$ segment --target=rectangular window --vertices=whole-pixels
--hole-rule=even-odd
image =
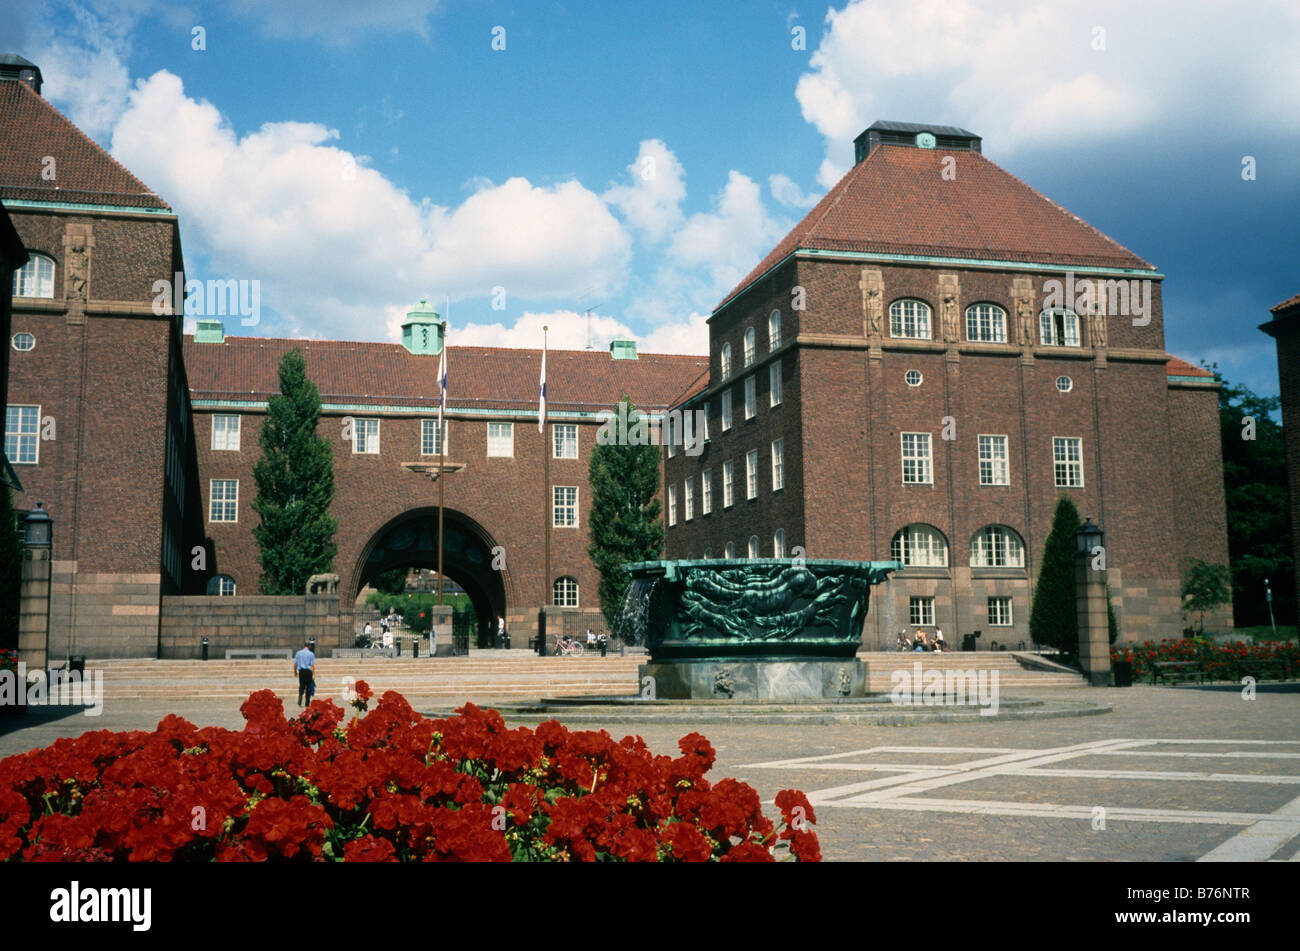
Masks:
[[[668,527],[674,527],[677,521],[677,488],[675,484],[668,486]]]
[[[934,626],[934,597],[910,597],[909,602],[909,623],[914,626]]]
[[[443,455],[445,450],[441,443],[441,433],[440,433],[437,419],[423,419],[422,424],[421,437],[421,455],[427,455],[438,456]],[[446,428],[447,422],[444,418],[443,428]]]
[[[723,501],[724,509],[731,507],[734,503],[734,460],[729,460],[723,463]]]
[[[988,615],[988,625],[993,626],[1009,626],[1013,625],[1012,606],[1012,599],[1008,597],[989,597],[987,601]]]
[[[783,439],[775,439],[771,445],[772,482],[773,492],[784,488]]]
[[[211,450],[238,451],[240,447],[240,415],[213,415],[212,420],[212,435]]]
[[[578,488],[569,486],[553,486],[553,527],[578,527]]]
[[[729,430],[732,426],[732,399],[730,387],[721,394],[721,427],[724,432]]]
[[[667,444],[667,454],[669,458],[673,458],[676,454],[676,441],[680,438],[680,434],[676,432],[676,420],[672,417],[665,414],[663,426],[664,436],[664,440]]]
[[[929,433],[901,433],[902,449],[903,484],[932,484],[931,467],[931,438]]]
[[[702,515],[707,515],[711,513],[712,507],[712,491],[711,470],[706,470],[702,473],[701,496],[701,511]]]
[[[554,424],[552,428],[553,432],[553,458],[560,459],[578,459],[578,429],[577,424]]]
[[[781,345],[780,319],[780,310],[774,310],[769,317],[769,350],[775,350]]]
[[[498,423],[488,422],[487,457],[513,457],[513,423]]]
[[[1053,450],[1055,481],[1055,487],[1083,487],[1083,480],[1081,438],[1066,438],[1054,437],[1053,442]]]
[[[753,499],[757,497],[758,491],[758,450],[752,450],[747,453],[746,460],[746,477],[747,499]]]
[[[684,484],[684,518],[687,522],[694,518],[694,483],[693,478],[687,480]]]
[[[769,365],[769,376],[770,406],[778,406],[782,401],[782,388],[781,365],[779,360]]]
[[[756,382],[755,377],[751,375],[746,379],[744,384],[745,404],[745,420],[753,418],[756,413]]]
[[[238,480],[210,480],[210,522],[237,522]]]
[[[354,423],[354,454],[379,454],[379,418],[355,418]]]
[[[1081,346],[1078,315],[1070,311],[1045,311],[1040,314],[1040,335],[1042,345],[1073,347]]]
[[[703,403],[703,440],[709,440],[709,421],[710,405],[708,400]]]
[[[979,470],[979,485],[1009,485],[1007,435],[978,435]]]
[[[39,444],[38,437],[40,414],[40,405],[11,405],[6,408],[6,419],[4,451],[9,461],[14,464],[37,464],[39,457]],[[1,340],[0,345],[8,345]]]

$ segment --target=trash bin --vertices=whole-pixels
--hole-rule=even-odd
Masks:
[[[1113,665],[1114,683],[1115,687],[1131,687],[1133,683],[1133,665],[1131,661],[1115,661]]]
[[[68,670],[71,672],[80,672],[84,673],[85,663],[85,655],[70,655],[68,661]]]
[[[963,635],[962,644],[962,652],[972,652],[976,651],[976,641],[977,635],[973,633],[968,633]]]

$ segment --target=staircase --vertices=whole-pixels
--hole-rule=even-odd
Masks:
[[[893,686],[892,675],[897,669],[913,674],[915,664],[920,663],[923,674],[934,669],[940,672],[967,670],[997,672],[999,689],[1031,690],[1036,688],[1085,687],[1088,683],[1082,675],[1032,655],[1026,657],[1026,664],[1040,663],[1051,669],[1031,669],[1021,664],[1015,652],[976,652],[915,653],[889,652],[860,652],[857,656],[868,665],[868,693],[888,693]]]

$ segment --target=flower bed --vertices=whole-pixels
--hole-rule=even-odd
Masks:
[[[1168,639],[1163,641],[1111,648],[1111,661],[1127,661],[1133,663],[1135,679],[1150,675],[1156,662],[1200,662],[1211,679],[1236,680],[1251,673],[1257,663],[1263,661],[1281,661],[1287,678],[1295,677],[1300,670],[1300,646],[1294,643],[1281,641],[1216,643],[1197,639]]]
[[[330,700],[317,700],[294,720],[285,720],[282,702],[269,689],[254,693],[240,708],[247,722],[242,731],[196,726],[171,714],[152,733],[95,731],[0,761],[0,860],[74,861],[265,860],[349,861],[534,860],[724,861],[821,860],[812,807],[802,792],[785,790],[775,797],[782,823],[765,818],[755,789],[728,778],[712,784],[704,778],[716,756],[706,737],[694,732],[680,740],[680,757],[654,755],[638,736],[615,742],[607,732],[570,731],[554,720],[529,728],[508,729],[499,713],[467,704],[450,719],[426,720],[396,692],[387,692],[364,717],[372,691],[358,681],[355,717],[345,726],[345,711]]]

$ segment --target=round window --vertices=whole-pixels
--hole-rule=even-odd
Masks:
[[[905,380],[908,385],[913,387],[921,385],[922,380],[922,374],[916,370],[908,370],[905,375]]]
[[[1070,392],[1072,388],[1072,381],[1070,377],[1066,376],[1059,376],[1056,381],[1056,386],[1061,393]]]
[[[33,349],[35,345],[35,337],[30,333],[25,332],[15,333],[12,339],[12,344],[15,350],[22,351],[29,351]]]

